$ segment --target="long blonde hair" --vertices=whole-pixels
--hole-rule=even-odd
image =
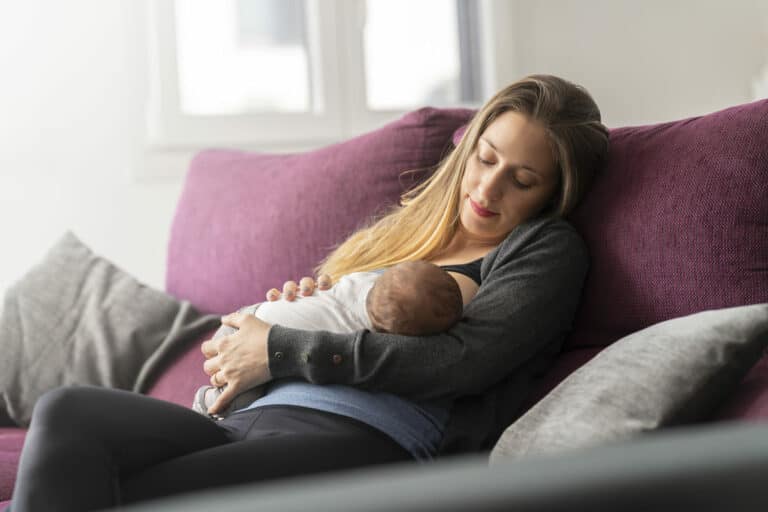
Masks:
[[[479,137],[496,118],[506,111],[518,111],[543,124],[549,137],[555,162],[560,173],[559,188],[553,199],[539,214],[564,217],[578,204],[589,188],[595,172],[602,166],[608,151],[608,130],[601,122],[600,111],[589,93],[582,87],[552,75],[530,75],[504,88],[491,98],[473,117],[456,148],[440,162],[431,176],[402,195],[399,203],[380,215],[370,218],[365,226],[355,232],[333,250],[315,269],[316,275],[329,274],[334,283],[343,275],[353,272],[373,270],[411,260],[428,259],[444,250],[452,239],[459,225],[459,209],[461,186],[467,162],[476,147]]]

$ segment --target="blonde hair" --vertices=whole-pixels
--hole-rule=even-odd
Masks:
[[[530,75],[502,89],[476,112],[457,146],[438,164],[430,177],[401,195],[400,202],[380,215],[371,217],[363,227],[355,232],[333,250],[315,269],[316,275],[329,274],[334,283],[344,274],[391,266],[404,261],[428,259],[444,250],[452,239],[459,225],[459,209],[461,186],[468,159],[475,150],[479,137],[492,122],[506,111],[520,112],[543,124],[549,137],[560,179],[558,190],[550,203],[538,215],[565,217],[578,204],[590,186],[595,172],[602,166],[608,152],[608,130],[601,122],[600,111],[589,93],[582,87],[552,75]]]

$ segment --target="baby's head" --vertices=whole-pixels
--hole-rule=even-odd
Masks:
[[[428,335],[445,331],[460,319],[463,313],[463,302],[460,288],[454,278],[434,264],[424,261],[408,261],[393,266],[386,270],[376,281],[366,297],[366,308],[374,330],[380,332],[387,332],[408,335]]]

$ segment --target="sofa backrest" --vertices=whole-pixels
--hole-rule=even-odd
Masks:
[[[371,215],[397,202],[400,195],[428,173],[450,150],[452,133],[468,121],[475,112],[465,109],[444,109],[424,108],[413,112],[377,130],[335,145],[300,154],[263,154],[230,150],[209,150],[199,153],[192,161],[173,221],[167,256],[166,290],[177,297],[188,300],[203,312],[229,313],[245,305],[263,301],[268,288],[281,287],[284,281],[312,274],[312,269],[330,250],[358,227]],[[415,169],[421,172],[403,175],[403,171]]]
[[[768,99],[692,118],[651,125],[611,129],[610,157],[586,199],[568,218],[582,234],[590,250],[591,264],[569,346],[602,346],[654,323],[708,309],[768,301]],[[260,154],[229,150],[204,150],[192,161],[173,224],[168,252],[167,291],[207,312],[226,313],[262,300],[267,289],[311,273],[311,269],[325,254],[373,213],[390,204],[424,172],[403,180],[402,170],[432,167],[450,148],[452,134],[472,117],[472,110],[424,108],[371,133],[316,151],[290,155]]]
[[[651,125],[612,129],[610,137],[610,154],[606,167],[586,199],[569,218],[585,239],[590,250],[591,266],[569,346],[606,345],[628,334],[658,322],[704,310],[768,302],[768,100],[762,100],[687,119]]]

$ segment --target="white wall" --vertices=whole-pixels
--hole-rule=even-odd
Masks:
[[[6,287],[28,269],[66,229],[71,229],[95,250],[150,285],[162,287],[164,277],[164,256],[170,222],[181,182],[137,183],[133,172],[142,155],[147,74],[142,2],[109,0],[23,1],[2,0],[0,23],[0,203],[0,235],[2,242],[2,264],[0,268],[0,290]]]
[[[509,4],[514,46],[504,78],[510,81],[523,74],[542,72],[563,76],[583,85],[591,92],[600,106],[606,123],[611,126],[657,122],[706,113],[751,99],[751,82],[768,63],[768,2],[760,0],[515,0]]]
[[[151,181],[140,177],[144,145],[144,109],[147,96],[146,31],[143,3],[137,0],[0,0],[0,241],[0,292],[21,276],[66,229],[71,229],[95,250],[146,283],[162,289],[168,231],[181,186],[179,179]],[[510,27],[498,49],[502,84],[530,72],[556,73],[586,86],[599,102],[608,126],[647,123],[700,114],[751,100],[751,83],[768,62],[768,8],[759,0],[710,1],[510,0],[502,9]]]

